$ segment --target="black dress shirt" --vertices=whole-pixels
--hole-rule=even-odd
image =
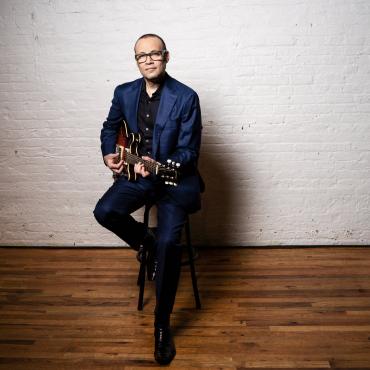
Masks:
[[[140,156],[147,156],[152,157],[152,152],[153,132],[160,101],[163,81],[156,91],[153,93],[151,98],[147,93],[145,81],[143,81],[139,102],[138,109],[138,128],[141,135],[141,141],[139,145],[138,150]]]

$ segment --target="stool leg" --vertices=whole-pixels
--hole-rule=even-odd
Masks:
[[[193,251],[190,238],[190,228],[189,219],[188,219],[185,224],[186,242],[189,258],[189,262],[191,273],[192,283],[193,287],[193,291],[196,303],[196,308],[201,310],[201,306],[199,294],[197,283],[197,279],[195,271],[194,262],[194,258]]]
[[[142,260],[140,264],[140,267],[138,279],[138,284],[140,288],[139,293],[138,305],[137,309],[141,311],[142,309],[143,311],[143,300],[145,284],[146,268],[146,251],[144,251],[142,256]]]
[[[140,268],[137,281],[137,285],[140,287],[139,292],[138,304],[137,309],[141,311],[142,309],[143,311],[143,301],[145,284],[146,268],[146,261],[147,251],[144,246],[144,248],[140,265]],[[144,215],[144,224],[147,228],[149,224],[149,216],[150,208],[149,206],[145,206]]]

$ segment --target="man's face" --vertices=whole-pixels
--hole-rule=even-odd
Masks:
[[[143,77],[150,81],[155,81],[164,74],[169,57],[167,52],[163,57],[159,58],[162,60],[153,60],[148,56],[146,57],[146,61],[142,63],[137,63],[139,70]],[[155,51],[163,51],[163,46],[161,40],[155,37],[147,37],[138,41],[135,47],[135,55],[138,55]],[[155,56],[154,59],[158,59]]]

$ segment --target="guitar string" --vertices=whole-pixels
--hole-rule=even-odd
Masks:
[[[129,164],[134,164],[140,162],[144,163],[144,166],[146,170],[150,170],[148,171],[154,173],[156,172],[157,164],[147,160],[145,160],[129,152],[126,152],[126,159],[128,163],[131,159],[133,161]]]

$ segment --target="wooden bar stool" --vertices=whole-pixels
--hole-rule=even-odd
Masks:
[[[190,269],[194,296],[197,310],[201,308],[201,305],[197,283],[197,279],[195,270],[194,261],[198,258],[198,254],[194,247],[192,246],[191,241],[190,226],[189,217],[188,215],[184,226],[185,228],[185,233],[186,247],[188,254],[188,259],[182,262],[180,266],[186,265],[190,265]],[[147,267],[146,258],[147,251],[144,248],[142,255],[138,277],[137,284],[139,287],[138,310],[143,310],[143,301]],[[150,203],[145,205],[144,216],[144,223],[148,228],[149,222],[149,218],[150,210],[154,204]]]

